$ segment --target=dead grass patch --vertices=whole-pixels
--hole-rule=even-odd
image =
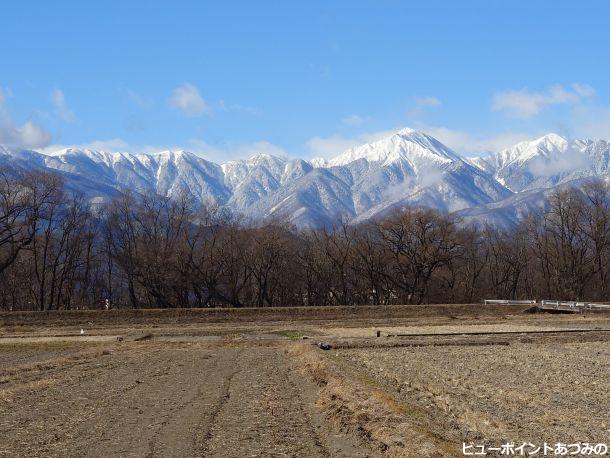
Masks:
[[[363,376],[347,372],[328,357],[311,345],[297,344],[290,347],[288,351],[295,361],[298,368],[316,383],[319,388],[318,405],[329,420],[333,422],[341,429],[358,433],[375,449],[379,450],[384,456],[397,457],[422,457],[460,456],[456,447],[426,429],[417,419],[419,413],[411,410],[391,393],[381,388]]]

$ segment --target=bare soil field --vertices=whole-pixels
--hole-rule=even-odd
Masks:
[[[0,328],[15,325],[73,325],[85,322],[101,325],[106,324],[117,325],[134,324],[139,325],[146,324],[225,323],[283,321],[344,320],[381,318],[385,319],[460,315],[473,316],[494,316],[518,313],[526,310],[529,306],[512,305],[450,304],[433,305],[362,306],[293,307],[230,308],[184,309],[139,309],[83,310],[32,312],[25,311],[0,312]]]
[[[523,307],[486,308],[478,306],[389,307],[352,308],[351,312],[328,309],[309,316],[304,309],[227,312],[205,315],[210,311],[126,312],[123,323],[118,312],[90,312],[35,314],[0,314],[0,456],[302,456],[461,456],[462,441],[495,444],[505,441],[579,441],[610,442],[610,426],[607,414],[610,408],[610,314],[566,315],[526,314]],[[318,349],[317,342],[330,343],[331,351]]]
[[[314,386],[294,372],[283,348],[274,346],[238,345],[209,346],[196,343],[171,343],[133,342],[125,346],[117,344],[106,346],[87,344],[46,347],[38,343],[0,349],[3,361],[0,377],[0,455],[11,456],[326,456],[350,456],[355,449],[359,453],[367,450],[366,445],[348,437],[335,438],[333,432],[324,427],[320,414],[314,410],[315,398]]]

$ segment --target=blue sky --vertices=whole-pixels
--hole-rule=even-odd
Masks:
[[[14,146],[54,149],[59,145],[87,145],[115,150],[150,151],[167,148],[187,148],[219,162],[261,151],[306,157],[331,156],[350,146],[374,139],[407,125],[429,132],[462,153],[470,154],[502,147],[550,131],[577,137],[610,138],[610,41],[607,34],[610,7],[606,1],[435,1],[359,0],[257,1],[90,2],[59,1],[10,1],[3,4],[0,34],[0,142]]]

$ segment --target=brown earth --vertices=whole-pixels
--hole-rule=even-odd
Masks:
[[[428,305],[353,306],[298,307],[227,308],[181,309],[127,309],[91,310],[31,311],[0,312],[0,328],[14,326],[53,326],[78,325],[85,323],[92,325],[135,325],[211,323],[244,323],[277,321],[297,321],[374,319],[380,317],[384,319],[428,317],[440,316],[444,317],[464,315],[472,317],[477,316],[496,316],[508,314],[518,314],[531,307],[522,305],[442,304]]]
[[[2,350],[3,364],[0,377],[0,455],[14,456],[353,456],[354,449],[362,456],[372,455],[356,438],[342,437],[325,426],[314,406],[314,386],[292,371],[284,349],[277,346],[258,346],[226,345],[213,347],[198,343],[179,343],[131,342],[126,345],[71,345],[49,349],[35,343]],[[16,363],[12,368],[6,362],[10,359]]]
[[[610,442],[610,432],[606,417],[609,409],[610,315],[528,315],[518,308],[486,309],[481,306],[444,306],[428,310],[391,308],[386,317],[382,308],[359,309],[347,318],[343,312],[328,310],[325,317],[303,315],[303,309],[296,309],[292,320],[288,309],[244,313],[255,315],[257,321],[218,315],[213,319],[188,321],[189,314],[150,312],[153,317],[127,313],[125,323],[118,323],[117,313],[96,312],[84,318],[80,314],[56,312],[45,318],[32,314],[0,315],[0,456],[442,456],[461,456],[461,441],[496,443],[501,440],[582,441]],[[314,344],[320,340],[334,345],[331,351],[321,351]]]

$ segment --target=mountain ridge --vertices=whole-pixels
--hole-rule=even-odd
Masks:
[[[553,133],[514,146],[484,157],[464,158],[430,135],[405,127],[383,139],[352,148],[329,160],[292,158],[263,153],[219,164],[184,150],[145,153],[113,152],[91,149],[67,148],[48,154],[30,150],[12,150],[0,145],[0,164],[25,169],[51,170],[63,175],[71,188],[97,201],[111,198],[120,192],[155,193],[173,197],[187,191],[199,204],[227,207],[253,221],[275,218],[285,219],[300,227],[328,226],[342,218],[358,222],[383,216],[408,206],[419,205],[433,207],[445,213],[454,213],[473,221],[496,221],[505,203],[509,217],[497,224],[513,224],[520,212],[514,208],[516,201],[525,207],[537,207],[526,199],[528,195],[539,196],[534,190],[548,190],[568,182],[594,177],[606,179],[610,176],[610,143],[603,140],[572,140]]]

